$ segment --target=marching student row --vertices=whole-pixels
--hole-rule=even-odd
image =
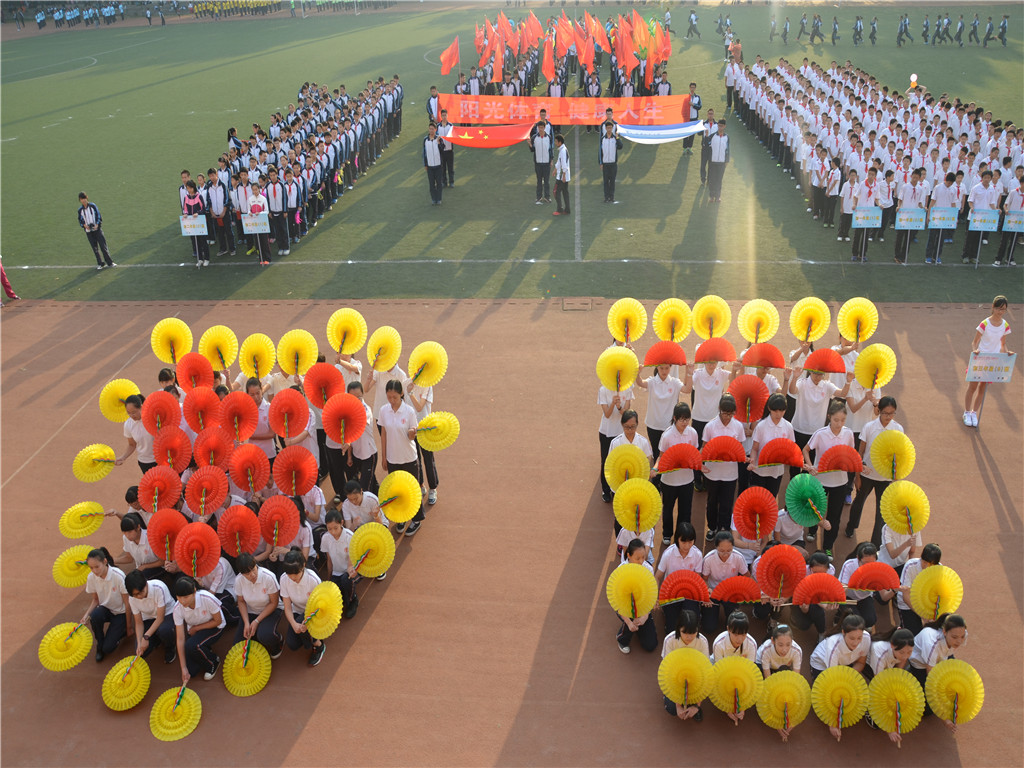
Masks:
[[[213,166],[193,180],[189,170],[182,170],[179,198],[182,215],[206,217],[208,237],[190,236],[197,267],[210,265],[210,244],[218,245],[217,256],[235,255],[237,242],[249,255],[257,254],[261,264],[270,264],[272,243],[280,256],[289,255],[291,244],[298,244],[374,164],[401,130],[403,89],[396,74],[389,80],[368,81],[360,93],[349,95],[344,84],[333,90],[307,81],[299,90],[296,103],[290,104],[286,114],[272,113],[267,130],[255,122],[248,137],[241,139],[233,126],[227,133],[228,147]],[[242,214],[268,213],[270,233],[248,234],[243,231]]]
[[[1024,177],[1024,128],[1000,121],[982,107],[943,95],[937,99],[922,86],[911,87],[904,95],[890,89],[848,62],[840,68],[834,60],[827,70],[805,58],[798,69],[783,58],[772,68],[758,56],[753,66],[744,67],[734,61],[726,68],[727,109],[731,108],[808,198],[807,212],[825,227],[834,228],[838,207],[840,216],[837,240],[852,241],[852,261],[867,260],[864,238],[883,241],[900,208],[957,208],[959,225],[977,208],[1020,212],[1024,207],[1021,182]],[[924,262],[941,263],[942,245],[952,243],[956,228],[930,230]],[[855,208],[865,206],[881,208],[882,217],[879,229],[850,231]],[[980,245],[988,243],[987,233],[968,231],[960,258],[966,263],[977,259]],[[917,241],[914,232],[897,230],[893,258],[906,264],[909,244]],[[1017,233],[1003,232],[995,264],[1010,263]]]

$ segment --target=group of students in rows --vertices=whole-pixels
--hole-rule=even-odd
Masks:
[[[893,666],[910,670],[923,683],[930,669],[961,647],[967,638],[964,618],[950,613],[925,626],[909,603],[913,580],[924,569],[941,563],[942,551],[936,543],[924,544],[921,533],[900,534],[883,523],[880,500],[889,483],[871,464],[871,444],[884,430],[904,430],[895,419],[897,400],[861,386],[852,373],[860,345],[841,337],[833,348],[844,358],[848,373],[827,375],[800,368],[813,346],[805,343],[790,352],[782,383],[765,367],[746,369],[763,381],[770,393],[763,417],[744,424],[736,418],[737,402],[725,389],[745,369],[738,363],[729,368],[713,363],[677,369],[664,365],[635,385],[647,393],[646,438],[638,432],[639,416],[632,407],[633,388],[617,394],[602,387],[597,398],[602,411],[600,438],[604,501],[613,500],[602,469],[608,451],[624,443],[638,446],[647,456],[662,497],[662,534],[660,556],[655,528],[632,532],[615,523],[615,538],[620,564],[642,564],[661,582],[678,569],[697,572],[712,590],[728,577],[755,576],[761,555],[780,543],[800,548],[806,559],[806,574],[830,573],[846,585],[858,567],[876,560],[890,564],[900,576],[900,588],[893,591],[847,590],[848,605],[793,605],[767,595],[751,609],[752,618],[767,622],[767,638],[759,645],[749,636],[750,618],[737,604],[714,599],[703,605],[690,599],[664,605],[663,657],[676,648],[696,648],[716,660],[738,654],[757,662],[766,676],[782,669],[802,671],[802,653],[791,626],[802,632],[816,630],[809,662],[811,678],[833,665],[849,665],[868,676]],[[862,473],[828,472],[817,475],[827,494],[827,512],[816,528],[804,529],[781,507],[775,528],[759,540],[748,540],[738,531],[732,509],[736,495],[752,485],[768,489],[778,500],[784,473],[782,466],[759,466],[758,453],[772,438],[793,439],[803,450],[805,466],[789,471],[815,473],[822,454],[835,445],[855,447],[864,459]],[[732,435],[744,445],[748,463],[706,462],[701,473],[687,468],[659,475],[655,467],[659,454],[682,442],[697,447],[719,435]],[[616,641],[620,651],[629,654],[634,634],[645,651],[655,651],[659,638],[652,613],[635,618],[620,615]],[[841,528],[849,540],[856,536],[864,503],[875,493],[875,517],[870,537],[855,545],[837,572],[833,549]],[[706,553],[700,550],[690,510],[694,492],[706,492]],[[683,720],[704,718],[699,703],[685,707],[664,699],[667,711]],[[899,616],[888,631],[878,633],[878,606],[894,602]],[[812,551],[819,527],[823,536],[821,549]],[[847,523],[842,527],[843,510],[852,502]],[[691,395],[692,405],[680,400],[680,396]],[[723,615],[727,629],[718,632]]]
[[[193,179],[189,170],[182,170],[179,199],[182,216],[206,218],[208,236],[190,236],[196,267],[210,266],[210,245],[218,246],[217,256],[234,255],[237,247],[246,249],[248,255],[257,254],[261,264],[271,263],[271,244],[277,247],[277,256],[288,256],[292,244],[298,244],[379,159],[384,151],[401,132],[403,88],[396,73],[388,80],[367,81],[364,90],[350,96],[343,84],[331,91],[326,85],[306,82],[299,88],[296,103],[289,104],[287,113],[274,112],[266,129],[254,122],[248,138],[241,138],[233,126],[227,132],[228,149],[217,158],[217,166]],[[270,233],[248,234],[244,231],[242,215],[267,213]]]
[[[373,521],[391,527],[376,494],[378,457],[385,474],[403,470],[429,485],[424,497],[429,506],[437,502],[438,478],[433,453],[423,450],[415,440],[415,427],[432,409],[433,388],[416,385],[397,364],[390,371],[374,371],[361,380],[361,364],[350,355],[338,355],[335,363],[345,379],[347,392],[363,402],[367,423],[360,439],[340,445],[323,432],[321,410],[309,403],[309,422],[302,432],[284,441],[269,427],[269,401],[286,387],[301,391],[302,379],[277,372],[260,380],[240,374],[232,381],[227,370],[218,372],[214,390],[223,398],[232,390],[246,392],[256,402],[259,414],[256,429],[249,441],[264,450],[272,467],[280,443],[305,446],[318,461],[319,481],[307,493],[291,498],[300,524],[294,540],[280,545],[261,539],[255,551],[234,556],[224,550],[215,569],[197,580],[185,575],[174,561],[151,549],[146,531],[154,511],[140,502],[138,485],[130,486],[124,496],[129,508],[106,513],[121,520],[122,550],[116,557],[102,547],[89,552],[86,593],[92,597],[81,622],[90,622],[97,642],[96,662],[115,651],[125,637],[135,637],[137,654],[145,656],[162,644],[166,663],[180,662],[183,681],[201,673],[207,681],[215,676],[220,660],[214,646],[227,629],[234,627],[234,642],[252,638],[263,644],[275,659],[287,648],[310,651],[309,665],[318,665],[326,649],[323,641],[310,638],[302,619],[311,590],[325,578],[337,584],[342,593],[345,619],[354,616],[359,602],[354,587],[361,578],[351,566],[348,550],[351,537],[360,526]],[[174,506],[188,522],[202,522],[216,528],[220,515],[231,506],[248,506],[256,515],[267,500],[282,493],[271,476],[266,486],[255,490],[238,487],[229,476],[229,493],[222,506],[205,514],[189,508],[183,491]],[[134,454],[143,473],[157,465],[153,453],[153,437],[141,422],[142,395],[126,397],[125,449],[114,461],[120,466]],[[161,369],[158,378],[163,390],[185,400],[172,369]],[[414,536],[425,518],[423,503],[410,522],[394,525],[395,532]],[[329,475],[335,495],[329,504],[319,484]],[[181,475],[185,489],[196,467],[195,459]],[[181,426],[192,441],[196,438],[183,420]],[[381,445],[377,448],[374,426]]]
[[[1000,210],[1000,229],[1006,213],[1024,210],[1024,128],[1000,121],[982,107],[943,95],[936,98],[920,85],[899,94],[848,62],[840,67],[834,60],[827,69],[805,58],[799,69],[782,57],[774,68],[758,56],[752,66],[744,67],[733,61],[726,69],[727,108],[733,107],[742,121],[807,197],[807,213],[824,227],[835,228],[838,213],[837,241],[851,242],[851,261],[867,261],[868,242],[884,240],[900,209],[921,209],[927,217],[931,208],[957,208],[957,227],[929,229],[924,257],[925,264],[942,264],[943,247],[952,243],[956,230],[976,208]],[[964,264],[978,260],[981,246],[988,243],[988,233],[967,231],[960,257]],[[917,234],[909,230],[896,230],[893,259],[904,265]],[[880,208],[880,227],[852,229],[854,211],[863,207]],[[1014,264],[1013,251],[1019,233],[1003,231],[995,264]]]

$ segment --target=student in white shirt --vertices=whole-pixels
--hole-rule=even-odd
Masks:
[[[854,478],[856,492],[850,512],[850,516],[845,533],[847,537],[852,537],[859,526],[864,505],[869,494],[875,492],[875,519],[870,540],[878,545],[881,541],[881,529],[883,522],[880,509],[881,496],[891,481],[884,478],[873,468],[870,457],[872,444],[875,438],[885,430],[895,430],[903,432],[903,427],[893,419],[898,407],[895,398],[891,396],[883,396],[878,402],[878,418],[867,423],[861,432],[857,447],[862,457],[863,465],[862,472]]]
[[[1008,310],[1008,299],[1000,294],[993,299],[991,315],[978,325],[972,344],[972,353],[1001,353],[1010,354],[1007,349],[1006,340],[1011,331],[1004,317]],[[981,408],[988,383],[970,382],[965,397],[965,410],[962,421],[967,426],[978,427],[977,410]]]
[[[134,624],[128,626],[126,618],[130,615],[129,598],[124,581],[125,573],[113,565],[113,560],[106,548],[100,547],[89,552],[86,559],[90,572],[86,581],[85,592],[92,596],[88,607],[79,624],[90,623],[97,645],[95,658],[98,663],[108,654],[113,652],[125,637],[134,635]]]
[[[309,596],[314,587],[321,583],[321,579],[313,571],[306,568],[306,559],[298,548],[293,547],[284,558],[284,569],[285,573],[280,582],[280,593],[283,604],[284,615],[288,625],[285,641],[289,649],[295,651],[303,647],[310,649],[309,666],[315,666],[319,664],[325,652],[325,644],[323,640],[311,638],[304,617]]]
[[[909,559],[904,565],[900,574],[900,586],[896,596],[896,603],[901,619],[901,625],[915,634],[920,633],[922,626],[922,619],[911,607],[911,592],[914,579],[925,569],[932,566],[941,564],[942,551],[938,544],[930,543],[923,547],[920,557]]]
[[[842,622],[834,627],[832,632],[819,642],[810,657],[812,681],[822,672],[834,666],[849,666],[859,672],[863,672],[871,645],[871,636],[865,629],[864,619],[858,614],[852,613],[844,617]]]
[[[623,412],[629,410],[633,396],[632,388],[620,393],[615,393],[601,385],[598,395],[598,404],[602,410],[602,415],[599,427],[599,437],[601,462],[599,473],[602,490],[602,499],[607,503],[612,502],[612,493],[604,473],[604,464],[613,439],[622,433],[621,418]]]
[[[655,476],[656,470],[651,446],[647,438],[638,433],[638,415],[635,410],[629,409],[622,412],[620,422],[622,429],[622,433],[615,437],[610,444],[609,451],[621,445],[628,444],[641,448],[651,465],[651,479]],[[620,529],[616,523],[616,532]]]
[[[726,462],[717,461],[703,463],[707,495],[706,509],[707,523],[706,541],[712,541],[717,531],[729,530],[738,476],[738,463],[730,461]],[[732,395],[726,394],[719,399],[719,417],[708,423],[704,430],[704,443],[718,436],[731,436],[742,444],[746,436],[742,422],[734,418],[736,411],[736,403]]]
[[[140,394],[131,395],[125,399],[125,408],[129,417],[124,423],[123,433],[128,442],[123,454],[115,459],[114,466],[120,466],[134,453],[136,453],[139,468],[143,474],[150,469],[157,466],[153,455],[153,444],[154,438],[145,428],[141,420],[141,409],[145,398]]]
[[[684,523],[690,524],[692,502],[694,473],[692,469],[679,469],[660,475],[660,488],[662,496],[662,508],[663,544],[668,544],[675,530]],[[676,445],[687,444],[696,448],[698,444],[697,432],[690,425],[690,406],[685,403],[676,403],[672,412],[672,425],[662,433],[659,442],[659,451],[662,452]],[[676,521],[673,525],[673,507],[677,507]]]
[[[385,389],[387,402],[379,410],[377,420],[381,430],[381,452],[383,467],[388,474],[397,471],[406,471],[415,478],[419,476],[418,459],[415,436],[418,422],[413,408],[403,401],[403,387],[400,380],[394,379],[386,384]],[[398,524],[397,530],[410,537],[417,532],[424,517],[423,505],[421,500],[420,508],[409,524]]]
[[[272,659],[279,658],[283,649],[283,639],[278,629],[282,612],[279,602],[279,582],[271,571],[258,565],[252,554],[244,553],[236,559],[237,574],[234,584],[237,604],[241,620],[235,632],[234,643],[240,642],[245,639],[255,639],[267,649]]]
[[[638,378],[637,385],[649,395],[645,419],[645,424],[648,438],[652,448],[655,461],[660,454],[659,444],[663,433],[674,423],[675,419],[673,410],[678,402],[680,394],[689,394],[692,388],[692,365],[687,365],[686,382],[670,374],[671,366],[667,364],[657,366],[654,373],[646,379]]]
[[[777,392],[770,395],[767,404],[768,416],[758,422],[753,431],[748,470],[751,485],[766,488],[776,497],[779,493],[783,471],[782,465],[758,467],[758,457],[761,449],[771,440],[779,438],[794,440],[794,431],[791,423],[784,418],[787,405],[785,396]]]
[[[828,426],[818,429],[803,448],[805,470],[818,477],[826,491],[827,497],[826,523],[823,527],[825,531],[823,542],[823,548],[827,555],[831,556],[831,551],[839,530],[849,480],[848,473],[841,471],[830,471],[819,475],[818,468],[822,456],[830,448],[841,445],[854,448],[853,433],[845,426],[847,415],[845,403],[840,400],[834,400],[827,409]],[[813,450],[815,454],[813,461],[810,454]]]
[[[425,476],[427,483],[426,489],[427,505],[436,504],[437,496],[438,478],[434,453],[426,450],[416,441],[416,447],[418,452],[419,470],[418,479],[422,487]],[[433,401],[433,387],[423,387],[415,384],[410,377],[404,381],[406,402],[414,409],[418,423],[428,416],[432,411]]]
[[[123,553],[114,560],[115,564],[129,571],[140,570],[147,579],[161,578],[165,575],[164,566],[164,560],[155,555],[150,547],[145,527],[140,516],[135,513],[129,513],[122,516],[121,523]]]
[[[698,614],[691,610],[682,610],[679,615],[674,631],[669,631],[663,643],[662,658],[677,649],[687,648],[696,650],[706,656],[710,655],[708,642],[706,638],[698,632]],[[697,722],[703,721],[703,713],[700,706],[702,701],[687,701],[687,705],[678,704],[663,696],[665,709],[669,715],[675,716],[682,720],[692,719]]]
[[[789,393],[795,397],[796,403],[792,421],[795,442],[803,449],[812,435],[826,423],[829,402],[834,397],[845,398],[855,374],[848,372],[846,385],[841,389],[826,379],[823,373],[811,371],[807,377],[801,375],[802,369],[794,367],[793,373],[790,378]],[[801,471],[791,467],[791,477]]]
[[[727,630],[717,636],[712,647],[712,657],[714,662],[730,656],[741,656],[755,662],[757,651],[757,646],[754,640],[748,635],[749,625],[749,619],[742,611],[736,610],[729,614],[727,620]]]
[[[924,546],[920,530],[910,534],[903,534],[897,533],[885,523],[882,530],[882,544],[878,551],[879,560],[893,567],[899,574],[902,570],[904,565],[911,557],[918,557]]]
[[[800,672],[802,664],[802,649],[794,639],[792,630],[787,624],[778,624],[771,632],[770,637],[763,642],[757,649],[756,662],[761,668],[765,678],[776,672],[786,670]]]
[[[358,381],[348,383],[347,392],[358,398],[363,406],[367,421],[362,435],[345,449],[347,455],[346,474],[352,479],[357,480],[363,489],[376,492],[378,485],[376,477],[376,466],[378,458],[377,445],[373,433],[372,427],[374,419],[370,407],[363,398],[363,390],[362,383]],[[340,498],[335,501],[336,504],[341,502]]]
[[[800,630],[805,631],[813,625],[817,630],[819,643],[825,637],[826,625],[826,607],[821,604],[809,604],[807,605],[794,605],[790,613],[790,620]],[[818,573],[827,573],[835,576],[835,570],[828,558],[823,552],[814,552],[808,558],[807,575]]]
[[[679,570],[688,570],[700,574],[703,560],[703,553],[695,546],[696,534],[693,525],[686,521],[680,522],[674,533],[674,543],[663,551],[655,573],[656,579],[660,585],[664,578]],[[684,600],[662,606],[667,633],[676,623],[680,610],[688,609],[699,613],[700,607],[697,602],[690,600]]]
[[[858,601],[854,609],[865,621],[869,631],[873,630],[877,621],[877,614],[875,606],[876,601],[883,604],[889,602],[894,596],[894,592],[890,590],[884,590],[874,593],[870,590],[851,589],[848,585],[855,571],[864,564],[877,562],[877,548],[871,542],[861,542],[856,547],[850,557],[844,563],[838,577],[845,587],[848,598]]]
[[[191,677],[203,672],[204,680],[209,681],[215,677],[220,660],[212,648],[222,633],[226,623],[219,600],[208,591],[196,588],[195,580],[184,576],[175,581],[174,591],[177,601],[173,609],[173,619],[175,624],[177,653],[181,667],[183,684],[187,684]]]
[[[868,662],[864,673],[872,677],[887,669],[895,668],[909,670],[909,664],[914,646],[914,635],[910,630],[903,628],[897,628],[888,634],[888,639],[872,642],[868,657]]]
[[[909,670],[918,680],[924,689],[928,673],[940,662],[955,657],[954,653],[966,643],[968,635],[965,620],[957,613],[944,613],[934,621],[925,625],[915,638],[914,647],[910,660]]]
[[[137,639],[136,654],[145,659],[156,645],[164,645],[164,664],[174,663],[176,657],[175,631],[172,613],[175,602],[167,586],[158,579],[148,580],[141,570],[133,570],[125,576],[125,587],[129,597],[129,606]]]
[[[327,572],[330,580],[338,586],[342,594],[343,602],[343,618],[351,618],[355,616],[358,605],[358,599],[354,592],[354,580],[358,576],[350,561],[349,547],[353,532],[343,526],[341,513],[332,509],[326,516],[326,531],[321,541],[321,550],[327,558]],[[387,574],[382,574],[377,580],[381,579]]]
[[[711,592],[722,581],[733,576],[748,574],[749,570],[746,562],[742,556],[734,551],[734,540],[731,531],[718,531],[714,541],[715,548],[704,556],[701,566],[701,573]],[[727,616],[732,613],[736,606],[732,603],[712,600],[710,605],[701,606],[702,632],[708,637],[718,637],[719,610],[723,610]]]
[[[644,651],[651,652],[657,648],[657,634],[653,616],[650,612],[644,615],[634,618],[618,615],[621,623],[616,638],[619,649],[624,654],[630,653],[630,643],[634,634],[638,634],[641,647]],[[652,566],[647,560],[647,548],[640,539],[634,539],[629,544],[626,550],[626,560],[617,567],[629,564],[639,564],[653,572]]]
[[[207,574],[197,579],[199,587],[208,591],[221,601],[221,605],[227,626],[232,627],[239,622],[239,613],[234,593],[234,584],[236,575],[228,560],[222,556],[215,567]]]

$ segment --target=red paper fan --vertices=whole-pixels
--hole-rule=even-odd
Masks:
[[[212,513],[219,509],[227,497],[229,488],[228,479],[223,469],[213,466],[205,465],[199,467],[189,478],[185,491],[185,498],[189,508],[196,514],[204,516]]]
[[[728,387],[729,394],[733,395],[737,405],[737,418],[741,421],[748,423],[761,419],[769,396],[766,384],[756,376],[748,374],[739,376],[730,383]]]
[[[212,388],[214,384],[214,372],[210,361],[204,356],[197,352],[189,352],[178,360],[176,368],[176,376],[180,387],[188,393],[200,387]]]
[[[843,445],[836,445],[826,450],[819,460],[818,471],[823,472],[836,470],[859,473],[863,470],[863,461],[858,451],[854,447]]]
[[[803,554],[794,546],[779,544],[768,549],[759,559],[756,578],[762,592],[771,597],[791,597],[799,583],[806,576],[806,564]]]
[[[737,532],[745,539],[756,541],[760,540],[767,536],[774,530],[778,517],[778,506],[776,498],[769,490],[758,486],[750,486],[736,498],[733,509],[733,516]]]
[[[192,446],[188,435],[178,427],[165,427],[155,437],[153,447],[154,459],[158,465],[170,466],[180,475],[190,464],[192,457]]]
[[[688,469],[700,471],[702,467],[701,453],[695,446],[683,443],[671,447],[661,453],[658,460],[657,469],[660,474],[680,469]]]
[[[743,353],[742,362],[744,366],[753,367],[762,367],[782,369],[786,368],[786,360],[783,354],[775,345],[766,342],[752,345]]]
[[[143,508],[154,513],[159,509],[174,506],[181,494],[182,486],[180,476],[169,466],[157,466],[146,471],[139,482],[138,487],[138,501]]]
[[[336,394],[344,394],[346,386],[343,375],[336,367],[325,362],[313,364],[306,373],[303,379],[303,389],[310,402],[319,409],[323,409],[327,401]]]
[[[266,486],[270,478],[270,466],[269,459],[261,448],[255,445],[244,444],[237,447],[232,453],[228,463],[231,478],[237,487],[252,492],[257,492]]]
[[[825,373],[846,373],[846,368],[845,363],[840,355],[835,351],[829,348],[823,348],[816,350],[808,355],[803,366],[803,370]]]
[[[231,433],[220,427],[210,427],[198,433],[196,437],[193,449],[194,456],[198,465],[212,465],[227,470],[229,459],[234,450],[234,440]]]
[[[188,524],[178,533],[174,545],[174,559],[182,572],[195,578],[203,577],[212,571],[218,563],[221,552],[220,540],[216,530],[205,522],[193,522]]]
[[[182,418],[181,409],[175,396],[162,390],[158,390],[145,398],[141,411],[141,418],[146,431],[155,436],[161,430],[168,427],[178,427]]]
[[[662,605],[686,599],[704,603],[709,602],[709,591],[706,583],[696,572],[688,570],[678,570],[668,575],[664,580],[659,590],[659,601]]]
[[[186,395],[182,410],[186,422],[193,431],[198,433],[203,430],[220,425],[222,418],[220,397],[209,387],[200,387],[194,389]]]
[[[701,451],[702,461],[707,462],[746,462],[746,455],[742,443],[735,438],[727,435],[723,435],[713,438],[705,443]]]
[[[328,437],[339,444],[352,443],[359,439],[367,425],[365,412],[362,401],[350,394],[342,393],[331,397],[325,405],[322,416],[323,426]]]
[[[786,465],[798,467],[803,467],[804,461],[801,449],[795,442],[786,438],[774,438],[761,447],[758,456],[758,467],[778,465]]]
[[[246,392],[237,391],[228,394],[221,402],[222,427],[228,430],[237,442],[246,442],[254,433],[258,423],[259,415],[258,407],[251,397]]]
[[[881,562],[869,562],[858,567],[851,576],[848,586],[852,589],[859,589],[876,591],[881,590],[897,590],[900,585],[900,577],[891,565]]]
[[[299,530],[299,514],[296,506],[289,497],[279,495],[269,498],[262,506],[259,513],[259,522],[262,536],[265,541],[272,546],[286,546],[295,538]]]
[[[729,341],[722,337],[715,337],[705,341],[699,345],[695,352],[694,362],[699,364],[709,362],[731,362],[736,360],[736,353],[734,347]]]
[[[792,597],[792,604],[797,605],[804,605],[824,603],[843,603],[846,599],[846,590],[836,577],[827,573],[816,573],[805,576],[799,583]]]
[[[261,534],[259,521],[255,513],[248,506],[236,505],[228,508],[220,517],[218,521],[217,533],[222,547],[231,557],[237,557],[243,552],[253,553],[259,545]]]
[[[309,409],[306,399],[299,391],[290,388],[277,393],[271,402],[268,415],[268,423],[275,433],[284,438],[290,438],[300,434],[307,426],[309,419]]]
[[[284,448],[277,456],[273,466],[273,475],[276,487],[283,493],[289,496],[300,496],[310,491],[318,479],[318,469],[316,459],[306,447],[299,445],[295,445]]]
[[[761,602],[761,590],[756,581],[748,576],[744,575],[738,575],[726,579],[719,583],[711,593],[710,597],[715,600],[732,603]]]
[[[647,352],[644,359],[644,366],[655,366],[663,364],[686,366],[686,357],[683,348],[677,343],[667,340],[655,342]]]
[[[187,525],[188,521],[178,510],[170,508],[164,508],[159,510],[151,517],[147,527],[147,536],[150,547],[157,557],[167,560],[173,560],[174,545],[179,532]]]

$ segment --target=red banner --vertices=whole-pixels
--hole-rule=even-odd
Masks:
[[[635,125],[668,125],[690,121],[690,95],[619,98],[569,98],[490,96],[469,96],[450,94],[439,94],[439,109],[447,110],[449,120],[454,123],[489,124],[493,125],[537,121],[540,109],[546,109],[548,120],[555,125],[596,125],[604,122],[606,109],[612,108],[615,121]]]

